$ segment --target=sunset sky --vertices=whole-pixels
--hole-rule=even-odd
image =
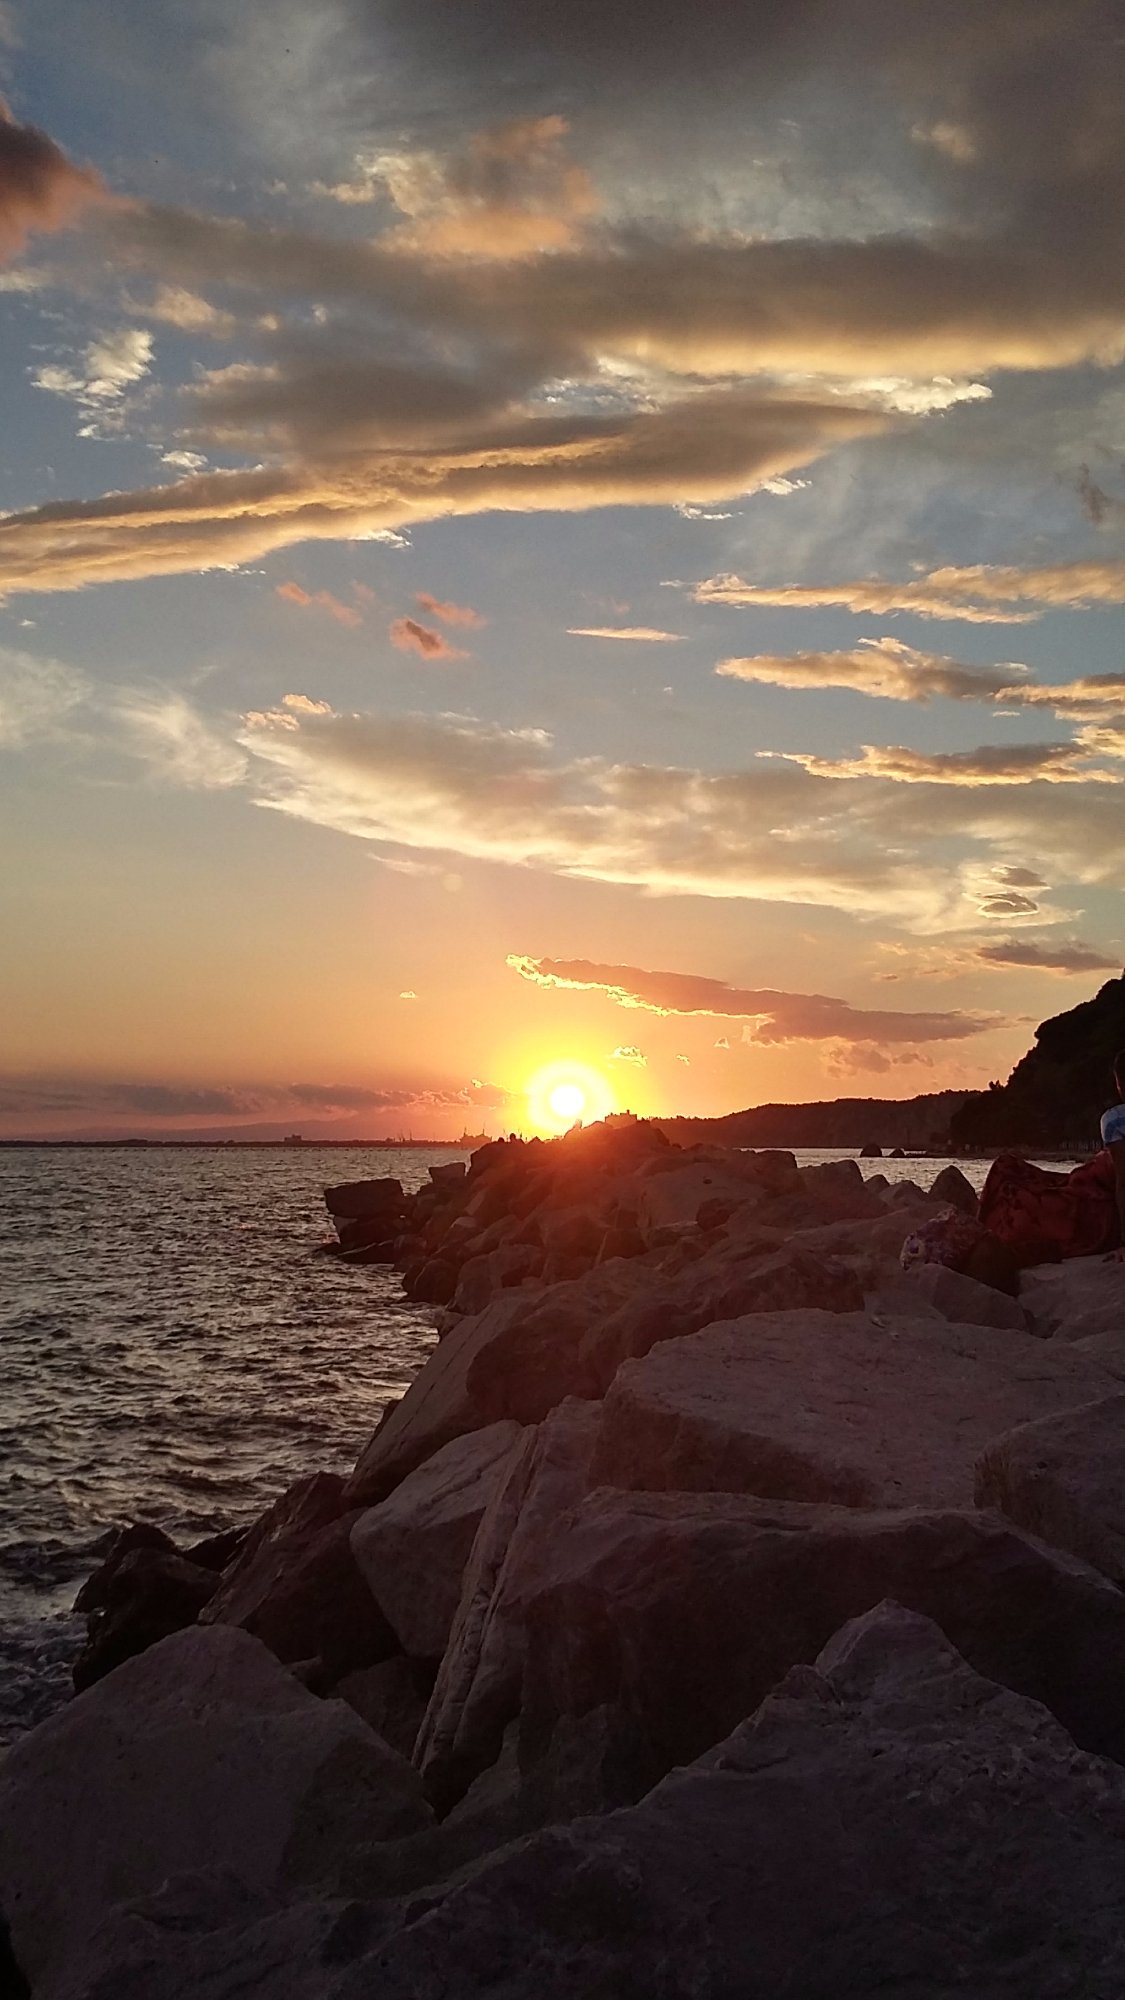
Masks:
[[[0,0],[0,1136],[180,1132],[446,1135],[526,1125],[528,1081],[546,1065],[583,1065],[619,1107],[712,1114],[760,1102],[978,1087],[1009,1072],[1037,1024],[1122,971],[1125,930],[1125,16],[1102,0],[253,0]]]

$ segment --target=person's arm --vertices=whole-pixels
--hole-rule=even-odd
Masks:
[[[1121,1240],[1119,1247],[1109,1255],[1116,1261],[1125,1262],[1125,1139],[1119,1139],[1110,1143],[1108,1148],[1114,1165],[1116,1181],[1115,1189]]]

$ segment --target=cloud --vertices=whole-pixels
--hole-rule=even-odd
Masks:
[[[598,639],[618,640],[640,643],[679,643],[683,636],[660,629],[645,627],[592,627],[588,628],[567,628],[568,636],[577,636]]]
[[[1031,938],[1000,940],[980,945],[974,955],[984,965],[1002,969],[1012,967],[1069,975],[1103,971],[1122,972],[1122,954],[1114,957],[1095,947],[1077,940],[1043,943]]]
[[[557,961],[510,954],[506,962],[524,978],[540,986],[602,992],[619,1006],[665,1015],[731,1018],[744,1021],[743,1039],[760,1045],[776,1045],[799,1041],[836,1041],[858,1043],[942,1042],[965,1039],[1001,1025],[1000,1018],[959,1012],[913,1013],[855,1009],[848,1002],[826,996],[735,988],[722,981],[700,975],[648,971],[635,967],[598,964],[583,960]]]
[[[559,114],[507,120],[472,134],[461,150],[444,153],[419,148],[390,152],[364,151],[357,155],[351,177],[334,183],[316,182],[312,192],[349,206],[389,202],[403,219],[383,239],[399,253],[441,258],[514,259],[572,246],[599,204],[589,173],[569,157],[566,147],[569,126]]]
[[[399,992],[399,999],[405,1001],[415,1001],[418,997],[417,993],[411,989],[406,989]]]
[[[19,251],[32,231],[54,231],[68,226],[88,203],[105,198],[105,187],[99,175],[91,168],[77,168],[47,134],[35,126],[19,123],[0,97],[0,261]]]
[[[347,627],[356,628],[363,623],[363,613],[353,605],[347,604],[326,589],[310,593],[306,591],[294,581],[287,581],[275,587],[275,594],[285,600],[301,607],[312,607],[322,610],[335,621]]]
[[[958,752],[924,753],[901,746],[862,746],[860,756],[832,760],[808,753],[779,753],[822,779],[872,778],[896,783],[971,786],[1025,785],[1036,780],[1053,784],[1083,784],[1089,780],[1092,748],[1083,741],[986,746]],[[1117,774],[1100,772],[1103,782],[1121,782]]]
[[[124,690],[115,697],[112,707],[122,746],[144,764],[151,781],[192,789],[222,789],[239,784],[246,775],[247,759],[241,750],[199,715],[184,696],[168,690]]]
[[[795,689],[844,688],[870,696],[925,705],[936,698],[958,701],[988,701],[999,695],[1018,697],[1020,689],[1012,687],[1012,675],[1027,672],[1012,662],[996,668],[966,666],[946,656],[927,653],[894,638],[862,639],[854,649],[836,652],[804,652],[791,655],[765,655],[724,659],[714,669],[719,676]]]
[[[986,896],[978,905],[981,914],[987,916],[1019,916],[1037,914],[1040,905],[1021,893],[1009,891]]]
[[[63,734],[66,717],[87,699],[92,687],[86,676],[54,659],[43,659],[6,647],[0,647],[0,749],[22,750],[35,740]]]
[[[286,693],[281,697],[282,708],[296,714],[313,715],[326,715],[332,712],[330,704],[324,701],[313,699],[301,693]]]
[[[886,416],[847,405],[778,399],[735,390],[619,417],[545,418],[528,424],[500,450],[496,436],[422,454],[369,452],[311,467],[276,466],[201,474],[168,485],[76,501],[60,501],[0,518],[0,599],[20,591],[72,590],[100,582],[237,567],[303,541],[376,539],[422,521],[500,510],[525,513],[548,509],[571,512],[612,505],[666,504],[686,496],[707,499],[747,490],[770,472],[808,461],[837,443],[885,429]]]
[[[34,385],[42,390],[71,398],[83,409],[100,412],[120,401],[127,391],[148,374],[153,361],[153,336],[146,328],[124,328],[115,333],[100,335],[85,348],[80,370],[56,364],[42,364],[31,373]]]
[[[480,628],[488,622],[483,615],[472,608],[440,600],[425,592],[417,592],[414,599],[419,605],[442,623],[457,627]]]
[[[394,1111],[421,1116],[449,1112],[459,1119],[468,1108],[498,1109],[514,1100],[504,1087],[474,1080],[471,1084],[431,1086],[419,1081],[379,1086],[338,1081],[253,1082],[233,1085],[129,1078],[109,1079],[80,1074],[0,1072],[0,1118],[10,1123],[64,1120],[71,1129],[78,1118],[98,1127],[179,1128],[185,1120],[203,1120],[221,1127],[233,1120],[271,1122],[283,1131],[299,1113],[310,1112],[342,1121],[366,1113]]]
[[[250,718],[240,739],[252,757],[251,787],[261,805],[419,856],[449,855],[643,887],[651,891],[834,907],[894,919],[899,926],[946,929],[964,923],[980,898],[980,867],[1019,866],[1022,855],[1050,852],[1057,879],[1117,886],[1125,873],[1125,826],[1120,785],[1094,768],[1082,784],[949,782],[939,766],[925,789],[924,811],[913,786],[867,775],[822,777],[786,757],[755,758],[747,768],[707,771],[687,767],[618,763],[596,756],[559,757],[542,730],[507,730],[466,716],[295,714],[281,708]]]
[[[841,607],[857,613],[909,612],[921,617],[980,623],[1028,623],[1052,608],[1080,609],[1125,603],[1125,560],[1087,559],[1023,569],[1011,566],[944,566],[908,583],[891,583],[870,579],[832,584],[796,585],[751,584],[732,574],[705,579],[693,591],[696,602],[736,606]]]
[[[403,252],[440,258],[517,259],[545,251],[557,252],[573,245],[599,204],[589,174],[566,154],[567,122],[560,115],[509,120],[473,134],[461,152],[440,156],[428,150],[368,156],[358,185],[384,191],[406,220],[391,233],[389,242]],[[338,198],[355,199],[356,181],[333,190]]]
[[[1048,885],[1039,870],[1029,868],[1023,865],[1005,865],[997,868],[994,872],[997,880],[1007,886],[1015,888],[1044,888]]]
[[[609,1060],[625,1062],[642,1067],[647,1066],[647,1058],[638,1047],[630,1045],[617,1046],[611,1053]]]
[[[464,651],[453,646],[436,630],[408,616],[393,621],[389,628],[390,641],[398,650],[414,652],[428,660],[457,661],[469,657]]]

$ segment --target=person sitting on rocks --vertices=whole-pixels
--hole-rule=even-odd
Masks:
[[[1102,1150],[1067,1174],[1051,1172],[1015,1154],[1003,1153],[993,1161],[979,1202],[979,1220],[995,1238],[1009,1246],[1023,1266],[1109,1252],[1117,1262],[1125,1259],[1125,1102],[1125,1057],[1124,1050],[1114,1060],[1114,1078],[1119,1101],[1101,1119]]]
[[[1114,1061],[1114,1079],[1118,1101],[1102,1115],[1100,1130],[1103,1146],[1109,1152],[1114,1169],[1119,1242],[1112,1254],[1116,1261],[1125,1262],[1125,1049],[1119,1051]]]

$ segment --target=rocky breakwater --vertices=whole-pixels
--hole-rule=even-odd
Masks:
[[[411,1200],[390,1189],[337,1208],[355,1251],[398,1260],[413,1291],[442,1291],[439,1345],[346,1475],[310,1471],[237,1543],[177,1552],[146,1530],[123,1541],[86,1592],[95,1626],[73,1703],[18,1743],[0,1767],[0,1994],[47,2000],[370,2000],[656,1996],[656,2000],[868,1996],[1118,2000],[1125,1979],[1125,1266],[1093,1260],[1025,1274],[1018,1300],[945,1271],[899,1269],[903,1235],[936,1205],[932,1192],[863,1181],[853,1163],[799,1171],[791,1156],[676,1149],[640,1125],[488,1148]]]

